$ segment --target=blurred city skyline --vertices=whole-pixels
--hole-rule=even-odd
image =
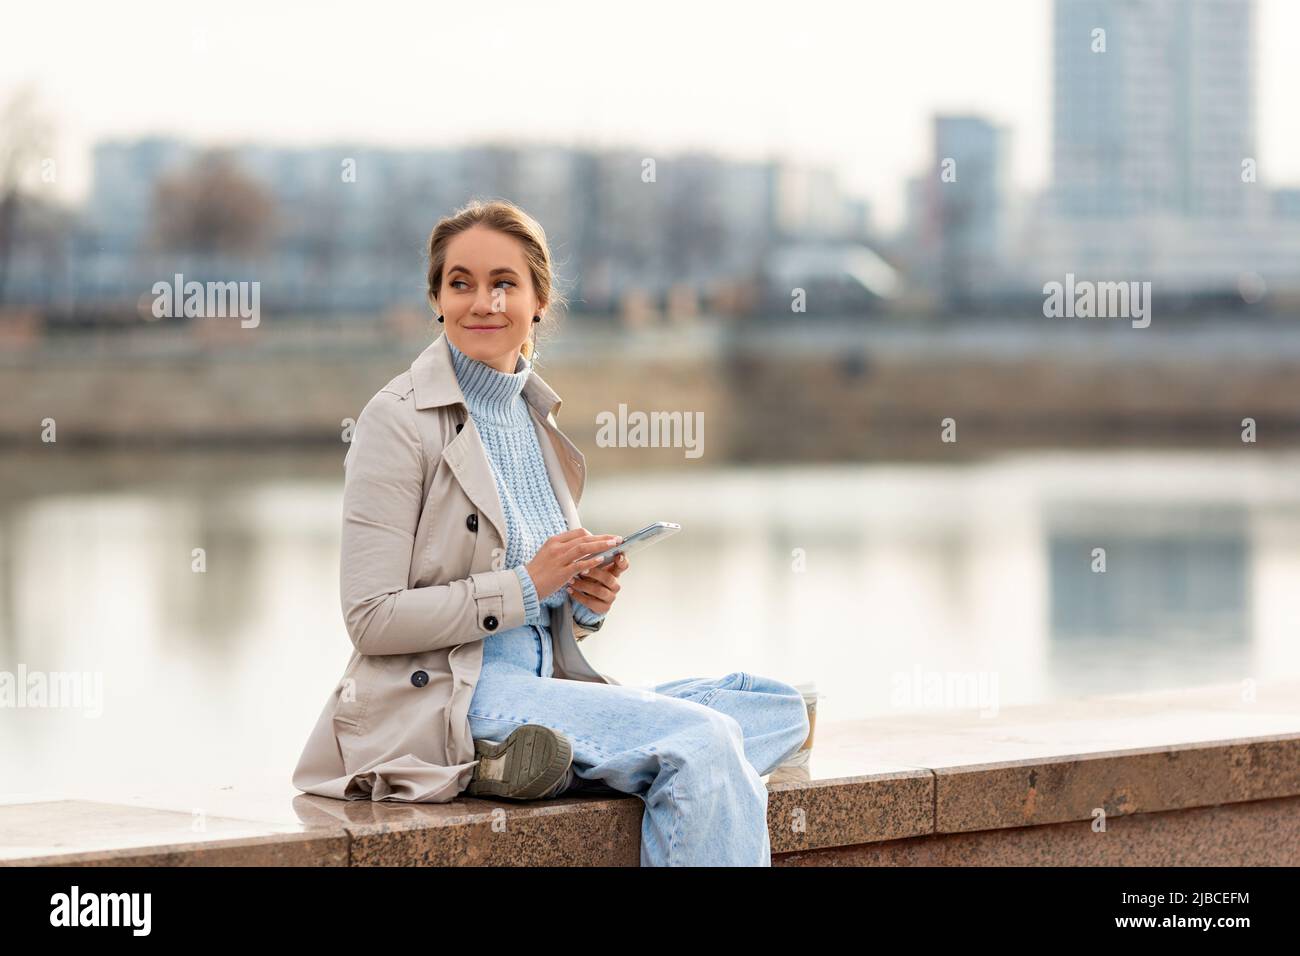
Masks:
[[[1300,189],[1270,179],[1258,145],[1272,123],[1259,109],[1259,9],[1254,0],[1054,0],[1050,35],[1051,177],[1044,187],[1032,189],[1015,168],[1017,131],[986,111],[931,113],[929,150],[906,178],[903,228],[886,231],[834,162],[733,159],[714,149],[672,154],[652,147],[542,146],[518,142],[394,149],[364,139],[300,148],[268,142],[209,144],[191,135],[102,139],[93,145],[93,189],[78,205],[59,211],[45,187],[59,179],[43,122],[16,106],[2,124],[11,141],[0,220],[0,300],[51,306],[57,324],[74,312],[132,314],[162,274],[266,282],[271,310],[283,313],[373,313],[391,307],[423,311],[425,296],[413,264],[431,225],[473,197],[511,197],[538,218],[552,238],[561,288],[571,289],[578,312],[619,313],[635,324],[661,308],[669,317],[775,315],[789,308],[819,314],[1036,314],[1052,282],[1073,288],[1073,281],[1145,281],[1173,311],[1259,304],[1264,315],[1300,297]],[[13,169],[41,168],[40,184],[25,187],[32,210],[15,212]],[[475,110],[459,103],[432,124],[459,129],[457,113]]]
[[[829,167],[846,194],[867,201],[875,228],[889,233],[905,226],[908,181],[930,163],[935,115],[979,115],[1009,132],[1007,167],[1018,194],[1044,189],[1053,177],[1052,34],[1055,5],[1047,0],[1005,0],[993,7],[933,1],[865,11],[804,4],[797,19],[754,7],[664,6],[629,13],[605,7],[496,5],[491,12],[466,8],[392,8],[393,17],[333,4],[313,5],[309,20],[298,10],[224,4],[219,15],[150,3],[134,4],[131,18],[121,10],[59,3],[11,7],[0,46],[0,90],[32,84],[53,127],[58,178],[42,188],[65,202],[80,203],[90,196],[93,146],[104,140],[173,137],[202,146],[253,145],[302,149],[356,141],[381,149],[435,149],[486,144],[559,146],[582,150],[638,150],[665,158],[693,151],[742,162],[764,161]],[[1300,125],[1287,98],[1300,84],[1300,66],[1286,48],[1300,32],[1300,4],[1255,0],[1251,40],[1259,182],[1275,187],[1300,185]],[[639,43],[585,44],[578,59],[564,54],[573,23],[572,12],[617,36],[635,30]],[[284,36],[297,33],[319,52],[298,57],[287,77],[274,70]],[[60,38],[57,56],[41,41],[74,20],[79,28]],[[1105,6],[1092,0],[1065,0],[1078,17]],[[128,57],[123,52],[156,43],[157,56]],[[1250,0],[1217,0],[1223,10],[1250,9]],[[541,88],[545,97],[531,102],[526,94]],[[159,67],[174,57],[187,68]]]

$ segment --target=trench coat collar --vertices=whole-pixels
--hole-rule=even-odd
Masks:
[[[411,367],[417,410],[455,403],[465,404],[465,398],[456,376],[445,330],[416,358]],[[530,405],[537,410],[543,420],[558,411],[563,401],[535,371],[531,371],[523,387],[523,395]]]

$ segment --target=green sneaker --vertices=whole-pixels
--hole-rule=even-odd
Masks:
[[[565,735],[540,724],[525,724],[517,728],[504,740],[499,742],[475,739],[475,755],[479,760],[465,792],[471,796],[523,800],[539,799],[557,795],[572,779],[572,746]]]

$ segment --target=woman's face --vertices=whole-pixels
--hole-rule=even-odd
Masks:
[[[480,225],[469,228],[448,241],[441,288],[437,300],[448,338],[464,354],[506,373],[514,373],[522,344],[532,334],[533,316],[542,314],[544,304],[537,301],[521,243],[516,238]]]

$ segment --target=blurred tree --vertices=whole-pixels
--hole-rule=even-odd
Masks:
[[[19,207],[25,185],[38,180],[38,160],[48,154],[52,125],[37,111],[35,86],[29,84],[11,95],[0,112],[0,303],[4,303],[6,283],[12,251],[16,243]]]
[[[155,190],[151,216],[151,245],[158,250],[243,256],[263,254],[271,240],[275,218],[273,197],[254,179],[242,171],[226,150],[212,150],[201,155],[187,169],[159,180]]]

